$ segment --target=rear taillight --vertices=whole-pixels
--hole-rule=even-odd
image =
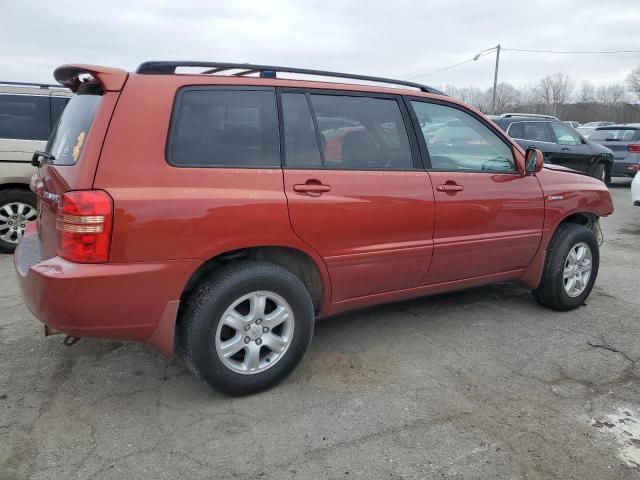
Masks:
[[[629,152],[640,153],[640,144],[631,144],[628,146],[628,150]]]
[[[85,191],[71,191],[64,194],[57,214],[56,227],[60,235],[58,250],[58,256],[71,261],[81,263],[100,263],[108,261],[113,217],[113,202],[111,198],[104,190],[87,190]]]

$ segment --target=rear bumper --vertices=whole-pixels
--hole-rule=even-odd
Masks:
[[[614,161],[611,170],[611,176],[622,177],[633,177],[638,169],[638,162],[629,163],[627,162]]]
[[[175,321],[181,293],[190,276],[200,264],[200,260],[173,260],[158,262],[118,264],[77,264],[58,257],[40,260],[39,237],[31,225],[15,252],[14,261],[20,288],[26,305],[33,315],[50,329],[73,336],[140,341],[153,344],[164,354],[170,355],[173,351]]]

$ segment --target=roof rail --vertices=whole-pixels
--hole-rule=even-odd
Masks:
[[[278,72],[328,77],[332,77],[390,84],[415,88],[423,92],[441,95],[446,95],[437,89],[413,82],[379,77],[300,68],[236,63],[206,62],[196,61],[150,61],[142,63],[135,72],[141,74],[175,74],[177,67],[197,67],[208,68],[201,74],[212,74],[230,70],[240,70],[240,72],[234,73],[233,76],[244,76],[258,73],[261,78],[275,78]]]
[[[556,120],[560,120],[556,117],[551,115],[540,114],[520,113],[505,113],[499,116],[503,118],[520,117],[525,117],[542,118]]]
[[[65,89],[67,88],[60,85],[53,84],[35,83],[26,82],[4,81],[0,81],[0,85],[12,86],[25,87],[35,87],[45,89],[54,88],[61,89]]]

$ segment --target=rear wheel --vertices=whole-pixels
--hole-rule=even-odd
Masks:
[[[7,253],[12,253],[23,235],[26,224],[29,221],[35,220],[37,216],[36,202],[34,194],[30,191],[17,189],[7,189],[0,192],[0,251]]]
[[[182,345],[186,362],[200,379],[211,386],[227,394],[240,395],[253,393],[273,386],[288,376],[297,365],[306,351],[313,333],[314,315],[311,297],[302,282],[288,270],[272,263],[247,261],[228,265],[213,274],[202,283],[187,305],[183,313],[181,329]]]
[[[592,231],[583,225],[571,224],[561,224],[554,235],[548,251],[541,283],[533,293],[538,302],[548,307],[562,311],[570,310],[582,305],[591,292],[597,276],[599,264],[599,249],[597,241]]]

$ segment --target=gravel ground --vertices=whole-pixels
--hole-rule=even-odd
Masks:
[[[640,476],[640,208],[631,206],[628,180],[619,180],[611,189],[617,212],[601,222],[605,237],[599,279],[586,307],[560,314],[537,306],[528,291],[502,284],[354,312],[319,322],[308,356],[290,378],[272,391],[236,400],[220,396],[195,380],[178,361],[162,357],[148,346],[85,339],[71,348],[63,347],[61,337],[42,338],[42,326],[25,310],[18,292],[10,256],[0,256],[0,430],[0,479],[246,478],[489,479],[632,479]]]

